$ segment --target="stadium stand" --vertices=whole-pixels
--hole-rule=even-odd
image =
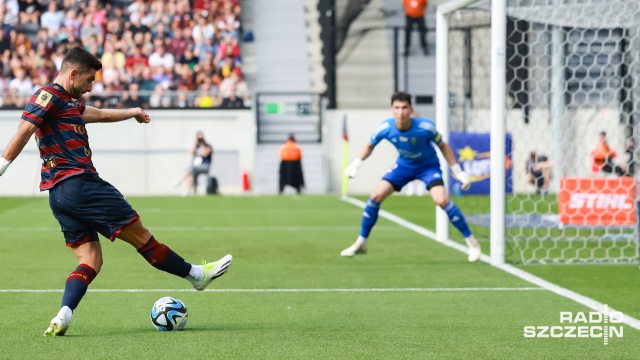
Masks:
[[[65,53],[71,47],[82,46],[102,60],[103,68],[98,74],[91,93],[85,95],[82,101],[93,106],[117,108],[135,105],[145,108],[244,108],[250,106],[249,90],[243,75],[240,45],[242,40],[241,3],[236,0],[137,0],[133,1],[65,0],[0,0],[0,101],[0,107],[4,109],[23,108],[33,92],[55,78]]]

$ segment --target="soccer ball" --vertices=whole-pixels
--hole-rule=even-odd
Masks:
[[[188,315],[187,309],[185,305],[181,300],[171,297],[163,297],[155,302],[150,313],[151,322],[156,329],[162,331],[178,331],[182,330],[186,324]]]

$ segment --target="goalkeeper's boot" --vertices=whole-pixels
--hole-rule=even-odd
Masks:
[[[203,260],[202,265],[195,265],[203,268],[203,276],[202,280],[196,281],[191,281],[193,286],[196,290],[201,291],[205,289],[212,281],[221,276],[225,274],[232,262],[232,255],[228,254],[224,256],[224,257],[217,261],[209,263]]]
[[[72,318],[72,312],[70,308],[65,306],[60,309],[58,314],[51,320],[50,325],[44,332],[44,336],[64,336],[66,332],[70,325]]]
[[[367,239],[361,236],[359,236],[355,243],[341,252],[340,255],[344,257],[351,257],[355,255],[366,254],[367,252]]]
[[[471,237],[464,238],[468,246],[468,261],[471,262],[476,262],[481,256],[481,248],[479,244],[473,235],[469,236]]]

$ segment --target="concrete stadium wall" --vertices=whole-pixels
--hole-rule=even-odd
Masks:
[[[189,167],[190,157],[188,151],[197,130],[203,130],[208,141],[214,146],[214,164],[212,173],[218,178],[222,194],[241,194],[241,170],[246,169],[253,180],[257,150],[256,139],[255,114],[252,110],[227,111],[164,110],[150,112],[152,124],[144,125],[131,121],[114,124],[90,124],[88,128],[95,166],[103,178],[113,184],[126,195],[180,195],[185,191],[172,186],[175,182]],[[349,141],[349,162],[358,155],[378,123],[391,116],[389,109],[373,110],[330,110],[325,113],[324,142],[329,176],[329,192],[340,193],[342,178],[342,120],[347,116]],[[513,155],[515,192],[528,192],[534,190],[526,181],[523,165],[530,151],[534,150],[548,154],[551,150],[547,125],[538,128],[532,125],[521,125],[519,121],[509,121],[508,131],[513,135],[514,149]],[[28,196],[40,194],[38,187],[40,179],[40,161],[35,142],[31,141],[19,157],[0,180],[0,196]],[[622,127],[609,112],[606,121],[597,121],[570,127],[581,131],[565,135],[579,139],[572,149],[565,149],[568,158],[579,171],[567,174],[573,176],[589,176],[588,153],[595,143],[597,131],[608,130],[611,144],[622,144]],[[398,154],[391,144],[383,142],[376,149],[363,166],[355,179],[349,180],[349,193],[354,194],[368,194],[393,163]],[[0,149],[6,145],[18,126],[21,113],[17,111],[0,111]],[[536,147],[530,146],[532,133],[540,136]],[[479,114],[477,118],[488,119],[489,113]],[[518,119],[518,114],[508,114]],[[613,146],[620,153],[623,149]]]
[[[220,191],[228,193],[240,193],[240,173],[243,168],[253,170],[256,148],[255,116],[251,110],[226,111],[179,110],[150,110],[151,124],[138,124],[133,120],[112,124],[91,124],[87,126],[93,157],[93,161],[101,177],[110,182],[126,195],[177,195],[183,192],[172,185],[189,168],[190,158],[188,151],[194,140],[196,131],[202,130],[206,138],[214,147],[214,163],[212,172],[220,181]],[[40,161],[35,141],[30,141],[22,153],[0,179],[0,196],[23,196],[39,194],[38,186],[40,179]],[[4,147],[15,132],[20,120],[21,111],[0,111],[0,148]]]

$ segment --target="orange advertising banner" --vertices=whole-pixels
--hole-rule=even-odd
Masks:
[[[560,182],[559,203],[559,223],[567,225],[634,225],[636,221],[636,212],[634,190],[634,179],[630,177],[622,177],[618,178],[561,178]]]

